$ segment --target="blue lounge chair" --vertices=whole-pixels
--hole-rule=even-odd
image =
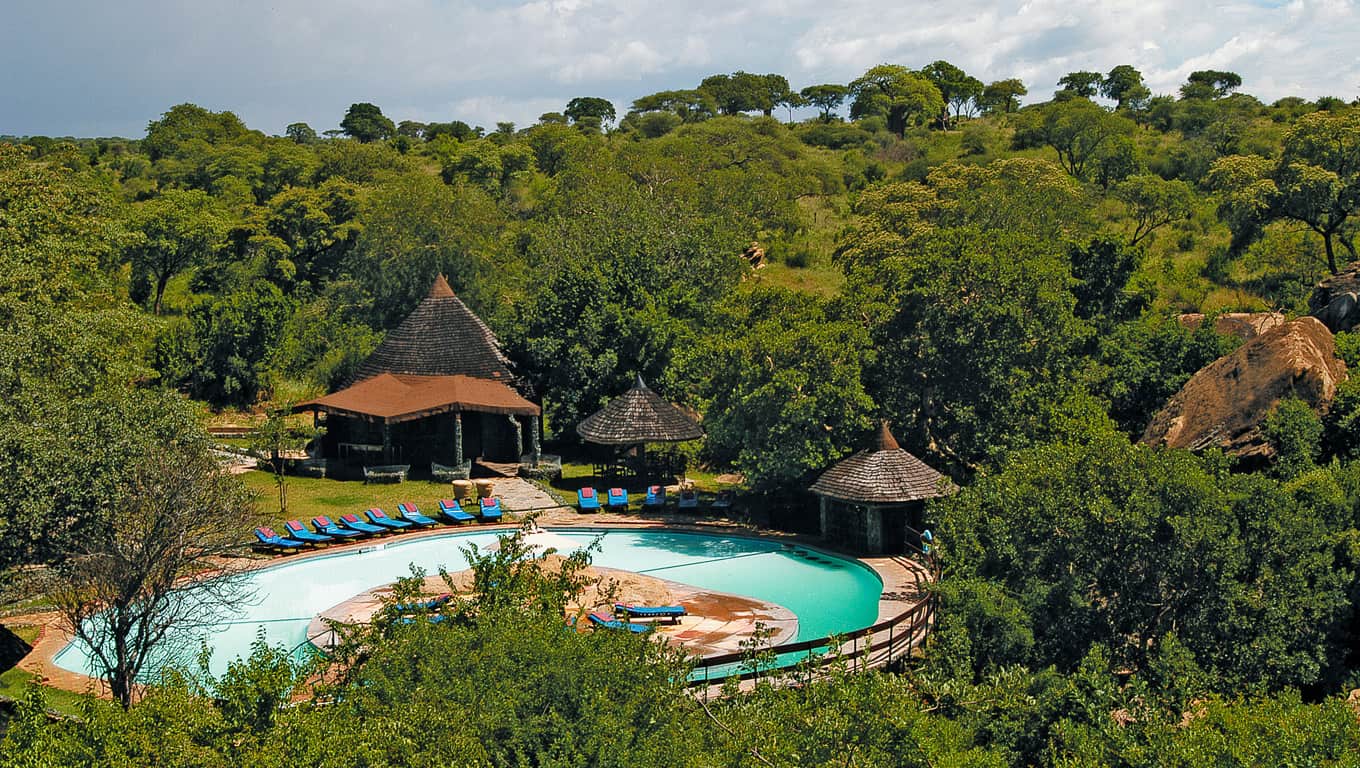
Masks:
[[[691,489],[681,490],[677,506],[679,510],[697,510],[699,505],[697,492]]]
[[[393,606],[394,610],[400,613],[408,613],[427,612],[436,610],[440,608],[451,601],[453,596],[450,594],[444,594],[426,600],[422,600],[411,603],[398,603]]]
[[[359,538],[370,535],[363,531],[342,527],[334,523],[327,516],[319,516],[313,518],[311,522],[313,527],[317,533],[339,538]]]
[[[622,508],[626,509],[629,503],[626,489],[617,487],[611,488],[607,491],[607,505],[611,508]]]
[[[436,521],[420,513],[418,507],[412,503],[403,502],[398,505],[398,514],[401,520],[408,522],[419,527],[428,527],[436,525]]]
[[[485,497],[480,500],[480,517],[483,522],[492,522],[501,520],[503,516],[500,500],[498,497]]]
[[[655,619],[662,618],[669,619],[678,624],[680,618],[688,614],[686,609],[681,605],[663,606],[638,606],[616,603],[614,607],[616,614],[622,614],[630,618],[648,618]]]
[[[656,508],[663,507],[666,501],[666,496],[665,487],[658,485],[653,485],[648,488],[643,503],[643,508]]]
[[[597,511],[602,507],[596,489],[592,487],[583,487],[577,491],[578,499],[578,507],[581,512],[592,512]]]
[[[442,614],[436,614],[420,617],[404,616],[398,618],[396,622],[400,624],[407,625],[415,623],[416,621],[423,620],[431,624],[437,624],[446,620],[446,616]]]
[[[447,521],[457,524],[472,522],[477,519],[475,516],[462,510],[461,506],[457,499],[442,499],[438,504],[440,512]]]
[[[735,493],[730,490],[725,490],[719,492],[711,505],[711,509],[716,509],[727,510],[733,507],[735,497]]]
[[[257,527],[254,532],[260,546],[281,551],[293,551],[308,546],[305,542],[290,538],[280,536],[269,527]]]
[[[613,630],[620,630],[625,629],[634,633],[645,633],[652,628],[648,625],[621,621],[609,615],[598,612],[593,612],[588,614],[588,618],[594,626],[601,628]]]
[[[335,537],[325,534],[320,534],[309,531],[298,521],[294,520],[285,522],[285,527],[288,536],[294,539],[308,543],[328,543],[334,540]]]
[[[346,513],[340,517],[340,524],[350,529],[359,531],[368,534],[380,534],[385,532],[389,529],[364,522],[352,513]]]
[[[370,523],[377,526],[388,528],[394,530],[402,530],[413,527],[412,523],[406,521],[389,518],[384,511],[378,508],[373,508],[366,511],[365,515]]]

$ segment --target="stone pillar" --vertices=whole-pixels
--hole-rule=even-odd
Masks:
[[[384,421],[382,426],[383,464],[393,464],[392,456],[391,428],[389,423]]]
[[[523,453],[523,432],[521,423],[515,416],[511,415],[508,418],[514,429],[515,438],[514,447],[514,460],[518,462]]]
[[[830,529],[830,504],[827,496],[819,496],[819,533],[824,539],[829,535]]]
[[[866,528],[866,551],[870,554],[881,554],[883,550],[883,534],[882,511],[879,507],[870,506],[866,508],[865,524]]]
[[[530,432],[530,442],[533,464],[537,466],[541,456],[539,416],[529,416]]]
[[[463,450],[463,426],[460,412],[454,412],[454,466],[460,469],[464,463]]]

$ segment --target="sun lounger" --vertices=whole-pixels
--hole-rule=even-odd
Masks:
[[[607,492],[607,505],[611,508],[627,508],[628,504],[628,494],[626,490],[622,488],[610,488]]]
[[[677,506],[677,508],[683,510],[698,510],[698,496],[697,492],[691,489],[681,490]]]
[[[407,625],[423,620],[431,624],[437,624],[445,621],[447,617],[442,614],[437,614],[422,617],[404,616],[400,617],[395,621],[400,624]]]
[[[447,521],[457,524],[472,522],[477,519],[475,516],[462,510],[461,506],[457,499],[443,499],[438,502],[440,512]]]
[[[403,502],[398,505],[398,513],[401,520],[411,523],[419,527],[427,527],[436,525],[436,521],[420,513],[418,507],[413,503]]]
[[[257,527],[254,532],[258,542],[257,546],[274,549],[280,551],[292,551],[306,547],[307,543],[296,539],[280,536],[269,527]]]
[[[398,603],[392,607],[399,613],[405,613],[428,612],[440,608],[452,600],[452,594],[444,594],[429,599],[417,601],[412,603]]]
[[[730,490],[725,490],[719,492],[711,505],[711,509],[719,509],[724,510],[733,508],[735,493]]]
[[[632,618],[666,618],[678,623],[679,619],[687,614],[686,609],[681,605],[661,606],[638,606],[619,603],[614,605],[616,614],[622,614]]]
[[[609,615],[598,612],[593,612],[588,614],[588,618],[594,626],[606,629],[615,630],[621,630],[625,629],[634,633],[643,633],[652,628],[648,625],[621,621]]]
[[[494,522],[502,519],[503,513],[499,497],[485,497],[480,500],[480,517],[483,522]]]
[[[373,508],[366,511],[365,515],[370,523],[377,526],[388,528],[394,530],[402,530],[413,527],[412,523],[406,521],[389,518],[384,511],[378,508]]]
[[[601,507],[601,503],[596,490],[592,487],[585,487],[578,490],[578,507],[581,512],[589,512],[598,511]]]
[[[369,535],[367,532],[339,526],[333,522],[326,516],[319,516],[313,518],[311,522],[313,527],[317,533],[339,538],[357,538]]]
[[[666,499],[665,487],[658,485],[648,487],[647,492],[642,504],[644,508],[655,508],[664,506]]]
[[[294,539],[308,543],[328,543],[334,540],[335,537],[325,534],[314,533],[308,530],[298,521],[294,520],[286,521],[284,526],[288,536]]]
[[[340,524],[347,528],[369,534],[380,534],[385,532],[389,529],[364,522],[351,512],[340,516]]]

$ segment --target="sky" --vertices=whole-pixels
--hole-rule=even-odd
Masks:
[[[741,71],[783,73],[795,88],[818,83],[846,83],[877,63],[919,67],[944,58],[985,82],[1019,76],[1031,89],[1027,101],[1046,100],[1063,74],[1076,70],[1106,71],[1125,62],[1141,70],[1154,93],[1174,93],[1189,72],[1200,69],[1231,70],[1243,75],[1243,91],[1269,102],[1287,95],[1360,97],[1360,0],[1106,0],[991,0],[382,0],[119,0],[0,0],[0,135],[144,136],[146,124],[177,103],[236,112],[250,127],[279,135],[290,122],[305,121],[319,131],[336,127],[351,102],[375,102],[393,120],[442,121],[457,119],[491,128],[500,120],[527,125],[576,96],[600,96],[615,102],[621,116],[633,99],[656,91],[694,87],[707,74]]]

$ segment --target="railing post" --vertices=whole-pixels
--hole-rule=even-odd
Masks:
[[[889,633],[889,639],[887,653],[886,666],[890,666],[892,662],[893,656],[892,657],[893,652],[894,634],[895,623],[889,625],[888,629]]]

